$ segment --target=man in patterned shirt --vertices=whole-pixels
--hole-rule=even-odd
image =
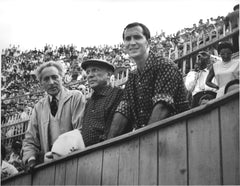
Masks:
[[[122,134],[125,127],[129,121],[134,129],[140,128],[150,124],[186,110],[189,108],[186,89],[183,80],[182,75],[176,65],[168,59],[155,55],[150,49],[150,31],[145,25],[136,22],[128,25],[123,32],[123,38],[126,51],[131,58],[133,59],[137,66],[136,70],[130,73],[128,81],[126,84],[123,97],[115,113],[108,138],[111,138]]]
[[[115,87],[110,86],[110,79],[114,71],[114,66],[110,63],[106,61],[97,59],[91,59],[82,62],[81,67],[86,71],[88,84],[94,91],[91,97],[87,102],[84,113],[81,132],[84,140],[85,146],[89,146],[97,143],[102,141],[106,139],[114,113],[119,103],[123,93],[122,89]]]

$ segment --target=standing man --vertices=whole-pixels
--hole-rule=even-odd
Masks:
[[[93,89],[93,93],[91,97],[87,102],[84,114],[81,131],[85,145],[85,146],[89,146],[97,143],[107,139],[107,136],[114,113],[119,103],[123,93],[122,89],[115,87],[110,86],[110,79],[114,71],[114,66],[110,63],[106,61],[97,59],[91,59],[82,62],[81,67],[86,71],[87,79],[89,86]]]
[[[126,51],[131,58],[133,59],[137,66],[137,69],[130,73],[128,81],[125,87],[123,98],[118,107],[115,113],[108,138],[111,138],[122,134],[125,127],[130,120],[134,129],[140,128],[178,113],[187,110],[189,107],[187,99],[187,94],[183,80],[182,75],[176,65],[171,61],[162,57],[156,56],[150,49],[150,31],[145,25],[136,22],[128,25],[123,32],[123,39]]]
[[[72,130],[80,128],[81,121],[85,106],[85,101],[83,96],[80,91],[66,89],[62,84],[64,73],[62,65],[58,62],[50,61],[42,64],[36,71],[36,75],[41,85],[47,93],[45,97],[38,101],[33,110],[27,130],[25,134],[25,138],[23,142],[23,161],[27,166],[27,170],[31,170],[36,164],[43,162],[43,154],[45,159],[53,157],[46,157],[46,153],[51,150],[52,145],[59,135]]]

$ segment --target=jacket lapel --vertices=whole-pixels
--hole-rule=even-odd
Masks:
[[[42,127],[43,133],[43,144],[45,151],[45,152],[49,151],[49,130],[50,114],[49,99],[48,95],[44,100],[43,102],[42,109],[42,114],[41,121],[43,128]]]
[[[59,118],[60,118],[64,103],[72,96],[70,93],[68,89],[64,88],[63,88],[59,101],[58,109],[57,116]]]

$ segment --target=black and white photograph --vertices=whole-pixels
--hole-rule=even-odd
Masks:
[[[240,185],[240,143],[239,98],[239,0],[0,0],[1,106],[1,185],[57,185],[236,185]]]

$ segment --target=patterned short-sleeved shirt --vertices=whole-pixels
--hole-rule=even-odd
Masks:
[[[107,134],[110,128],[111,123],[113,118],[113,116],[123,94],[123,90],[119,88],[116,87],[112,88],[111,86],[107,86],[102,89],[94,92],[91,97],[86,104],[83,119],[82,127],[81,131],[85,145],[86,146],[92,145],[102,141],[106,139]]]
[[[169,107],[171,112],[170,115],[176,114],[186,110],[189,108],[189,104],[187,100],[187,92],[183,80],[182,75],[177,66],[177,65],[168,59],[155,55],[150,51],[146,64],[142,73],[140,74],[137,69],[129,74],[129,78],[126,84],[122,101],[120,103],[116,111],[121,113],[129,119],[133,124],[133,128],[140,128],[148,124],[151,114],[153,109],[156,103],[161,102],[165,103]]]

